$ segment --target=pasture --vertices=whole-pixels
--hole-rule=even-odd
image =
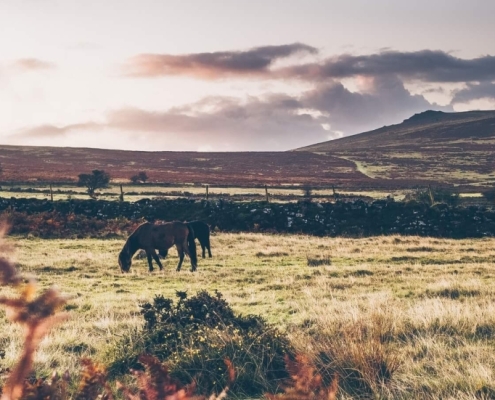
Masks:
[[[172,199],[181,197],[200,198],[206,198],[206,187],[202,185],[176,185],[134,184],[122,183],[125,201],[136,201],[146,198],[165,198]],[[221,187],[209,186],[208,191],[209,198],[228,198],[241,201],[264,200],[266,197],[265,188],[261,186],[255,187],[243,187],[235,186]],[[0,190],[0,197],[8,198],[12,197],[23,198],[50,199],[50,184],[15,184],[13,185],[3,185]],[[371,199],[381,199],[391,196],[398,200],[402,200],[408,192],[413,190],[401,189],[352,190],[336,187],[336,193],[342,197],[367,197]],[[300,185],[268,187],[270,201],[297,201],[305,198],[305,189]],[[53,186],[53,200],[82,199],[89,199],[86,188],[74,185],[62,184]],[[100,200],[119,200],[120,193],[120,183],[113,182],[108,188],[98,189]],[[311,188],[311,195],[324,200],[334,200],[334,194],[332,187],[326,188]],[[481,196],[481,192],[474,195]]]
[[[495,239],[455,240],[397,236],[385,236],[355,239],[341,238],[318,238],[300,235],[236,234],[218,233],[212,236],[212,258],[200,259],[197,272],[191,273],[188,259],[180,273],[175,272],[177,257],[173,248],[164,263],[164,271],[149,274],[146,259],[134,259],[130,274],[121,274],[116,259],[125,239],[46,240],[14,237],[7,239],[16,247],[12,257],[23,274],[36,276],[42,288],[54,285],[71,298],[66,307],[71,319],[54,329],[43,341],[37,354],[36,369],[39,374],[49,374],[53,370],[78,370],[80,358],[86,356],[105,363],[112,345],[144,322],[138,311],[140,302],[151,300],[157,294],[174,298],[176,290],[187,290],[191,295],[202,289],[220,291],[238,313],[261,315],[287,332],[298,350],[323,364],[325,355],[331,355],[333,362],[350,364],[371,382],[374,398],[444,398],[461,399],[492,398],[495,394],[495,274],[493,270],[495,255]],[[4,318],[0,333],[1,367],[10,367],[19,355],[22,333]],[[384,364],[390,373],[383,375]]]

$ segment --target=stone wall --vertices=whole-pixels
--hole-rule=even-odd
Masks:
[[[0,198],[0,213],[31,216],[46,213],[60,217],[62,222],[69,216],[80,216],[100,222],[101,227],[105,220],[125,219],[130,221],[144,219],[151,221],[189,220],[200,219],[206,221],[215,229],[226,231],[249,231],[291,233],[303,233],[322,236],[368,236],[386,234],[400,234],[456,238],[495,236],[495,211],[484,207],[475,206],[467,207],[450,207],[444,204],[439,204],[432,206],[416,202],[396,202],[392,200],[380,200],[369,203],[361,200],[350,202],[339,201],[332,203],[300,202],[296,203],[236,202],[221,200],[214,201],[179,199],[175,200],[145,199],[133,203],[125,202],[86,200],[51,201],[32,199],[10,199]]]

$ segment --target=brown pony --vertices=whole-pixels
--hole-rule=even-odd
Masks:
[[[192,271],[195,271],[197,267],[197,260],[196,247],[194,239],[194,230],[185,223],[173,221],[168,223],[156,224],[146,222],[140,225],[128,238],[124,246],[119,255],[118,261],[122,272],[129,272],[132,262],[132,257],[138,249],[143,249],[146,253],[149,266],[149,272],[153,271],[152,258],[156,262],[161,270],[164,269],[155,250],[157,249],[162,253],[167,254],[169,248],[175,244],[179,255],[179,262],[176,271],[180,271],[184,257],[184,253],[188,255],[191,261]]]

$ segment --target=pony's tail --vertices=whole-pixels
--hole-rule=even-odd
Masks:
[[[189,250],[190,259],[193,266],[197,266],[197,260],[198,262],[196,247],[194,230],[190,224],[187,224],[188,230],[188,234],[187,238]]]

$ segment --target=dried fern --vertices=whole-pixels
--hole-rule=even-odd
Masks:
[[[286,367],[290,375],[291,380],[284,388],[284,393],[275,395],[271,394],[264,394],[270,400],[335,400],[338,389],[338,379],[336,375],[329,386],[326,387],[321,376],[310,363],[307,357],[298,354],[295,360],[291,360],[286,356]]]
[[[24,344],[22,354],[17,364],[13,369],[3,388],[1,400],[15,400],[22,398],[25,388],[25,380],[32,369],[34,354],[41,340],[54,325],[67,317],[65,313],[54,314],[66,301],[55,288],[50,288],[36,298],[36,284],[32,279],[24,285],[14,265],[7,258],[0,258],[0,284],[5,285],[12,285],[17,289],[19,296],[15,298],[0,297],[0,303],[6,307],[8,320],[21,324],[24,329]],[[7,229],[3,225],[0,229],[0,249],[6,250],[8,246],[4,244],[3,237]]]

